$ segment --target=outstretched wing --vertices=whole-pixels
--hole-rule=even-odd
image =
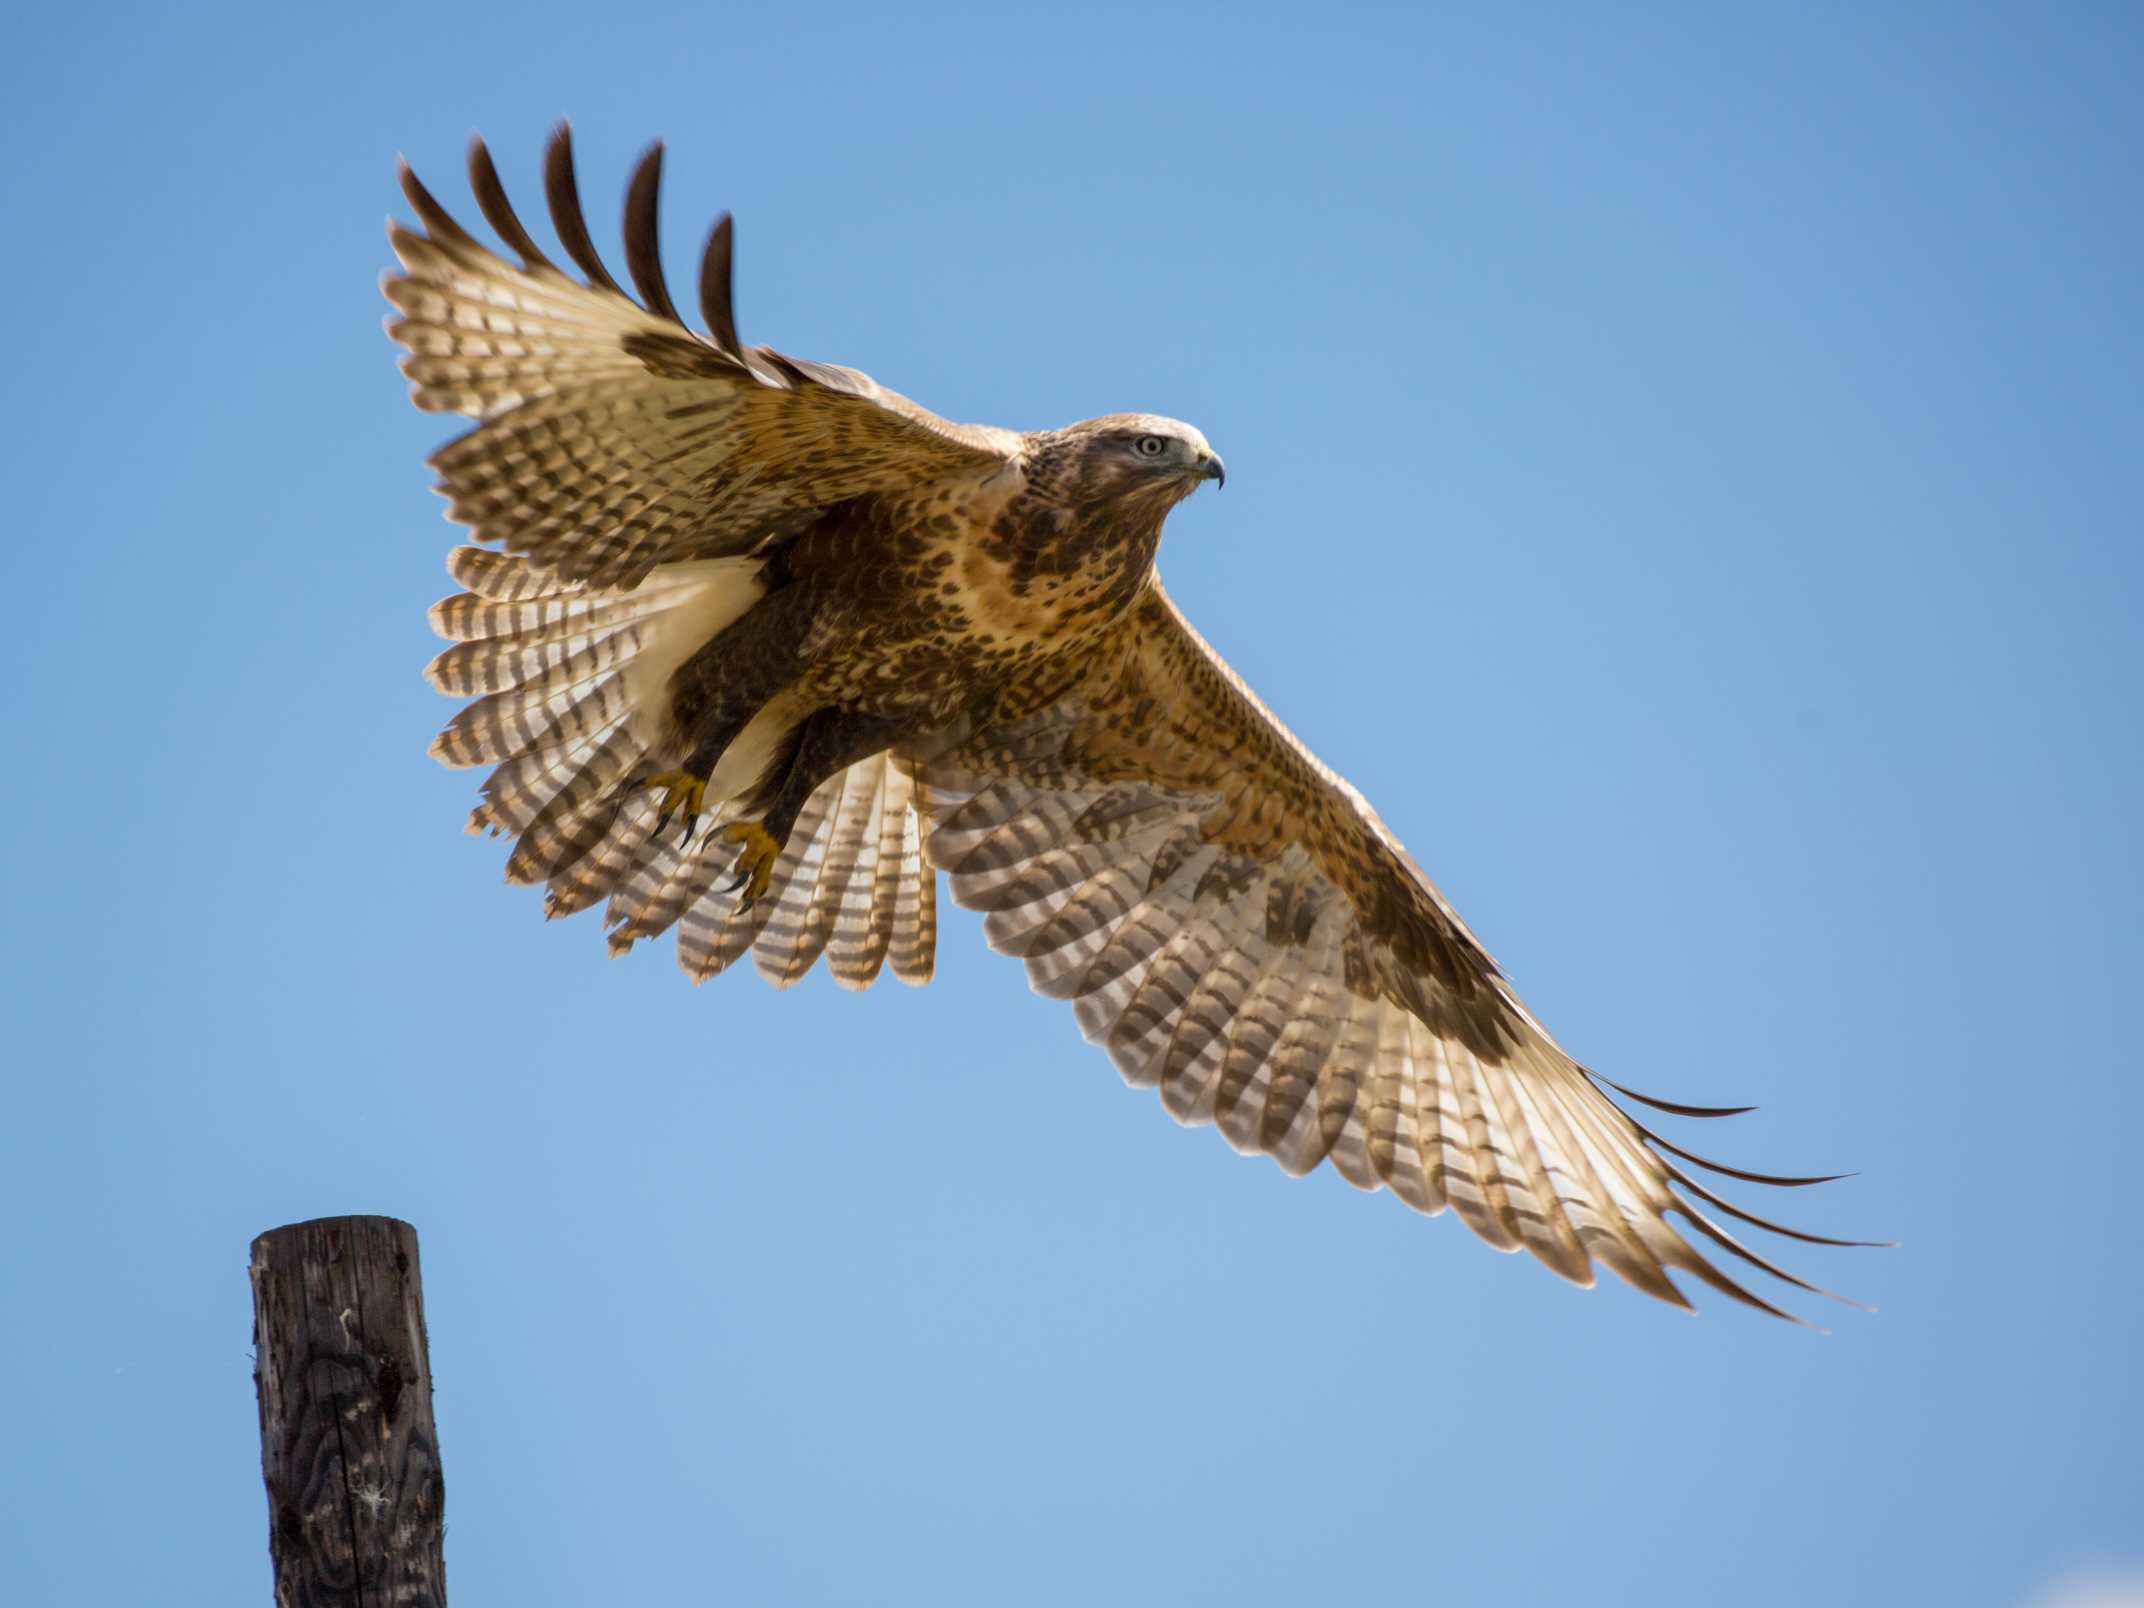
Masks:
[[[1817,1243],[1844,1243],[1766,1223],[1719,1198],[1675,1159],[1712,1167],[1640,1126],[1539,1026],[1459,919],[1358,793],[1301,746],[1194,632],[1156,585],[1068,686],[1010,698],[951,748],[920,761],[934,820],[927,848],[960,903],[982,911],[992,946],[1021,957],[1037,990],[1073,1002],[1082,1030],[1106,1047],[1127,1082],[1156,1089],[1179,1122],[1215,1124],[1237,1150],[1263,1152],[1297,1175],[1328,1159],[1352,1183],[1433,1214],[1449,1206],[1492,1246],[1527,1249],[1566,1279],[1590,1285],[1596,1261],[1657,1298],[1688,1306],[1666,1271],[1676,1268],[1772,1314],[1790,1316],[1727,1277],[1666,1219],[1676,1213],[1713,1246],[1806,1290],[1817,1288],[1744,1247],[1696,1203]],[[1817,1182],[1718,1169],[1740,1178],[1781,1185]],[[1667,1105],[1688,1116],[1728,1113]]]
[[[717,222],[702,262],[699,291],[710,333],[688,330],[672,305],[656,253],[660,146],[643,156],[629,187],[623,240],[639,303],[623,292],[597,255],[580,209],[568,132],[562,124],[546,153],[547,193],[556,230],[585,283],[553,265],[514,214],[482,142],[470,147],[470,179],[485,217],[522,263],[513,267],[463,230],[405,168],[403,186],[427,232],[389,226],[404,272],[384,281],[416,404],[483,421],[434,457],[454,517],[506,550],[457,549],[448,568],[465,590],[433,609],[433,626],[452,642],[427,671],[439,690],[474,699],[435,740],[433,754],[452,766],[494,765],[469,827],[515,837],[508,879],[549,884],[546,912],[558,916],[605,901],[614,950],[677,926],[681,964],[706,978],[750,952],[764,975],[786,986],[824,956],[839,983],[863,988],[886,967],[911,984],[931,976],[935,933],[935,876],[924,864],[912,778],[881,755],[827,780],[802,812],[764,898],[742,911],[727,882],[734,851],[711,833],[662,832],[655,796],[617,786],[649,755],[651,711],[678,663],[760,595],[755,556],[835,502],[911,489],[938,476],[998,464],[1018,443],[1008,432],[952,425],[856,372],[740,344],[730,297],[731,222]],[[719,826],[736,802],[711,800]]]
[[[555,230],[586,283],[562,271],[540,250],[511,207],[484,144],[472,142],[468,167],[481,210],[521,264],[511,265],[463,230],[404,166],[401,181],[426,233],[389,223],[389,239],[405,270],[382,285],[401,315],[388,320],[418,407],[467,414],[483,422],[432,457],[454,520],[569,580],[629,588],[656,565],[748,553],[796,530],[831,503],[914,488],[938,477],[1000,463],[1019,446],[1012,432],[949,423],[855,370],[793,358],[739,342],[731,299],[732,224],[726,213],[712,229],[698,286],[708,333],[692,332],[674,309],[656,248],[661,145],[643,155],[628,189],[623,240],[638,303],[619,287],[596,252],[580,208],[568,129],[562,123],[546,152],[546,188]]]

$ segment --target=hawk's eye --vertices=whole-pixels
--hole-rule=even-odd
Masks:
[[[1146,435],[1138,438],[1134,444],[1134,449],[1142,458],[1158,458],[1165,453],[1167,444],[1164,438],[1154,435]]]

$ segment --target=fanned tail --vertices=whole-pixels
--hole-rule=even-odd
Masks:
[[[788,734],[794,714],[777,703],[746,728],[710,778],[704,818],[688,844],[679,822],[660,828],[661,800],[631,780],[675,760],[665,728],[669,679],[686,658],[764,595],[756,558],[717,559],[657,567],[633,588],[593,587],[559,578],[526,558],[465,546],[449,556],[449,573],[466,589],[432,608],[432,626],[451,642],[426,672],[440,691],[473,698],[433,741],[431,752],[450,767],[493,765],[468,830],[515,837],[508,880],[547,884],[546,915],[564,917],[608,900],[605,920],[613,953],[678,926],[680,963],[694,977],[712,976],[751,950],[764,977],[785,988],[825,955],[837,983],[866,988],[887,964],[904,983],[928,981],[935,953],[935,875],[922,863],[915,782],[889,755],[869,758],[824,782],[802,811],[764,897],[745,910],[730,887],[737,848],[712,830],[735,817]]]

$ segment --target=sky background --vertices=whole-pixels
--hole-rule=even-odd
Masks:
[[[0,1140],[0,1368],[12,1383],[0,1516],[10,1603],[90,1608],[267,1602],[245,1257],[264,1228],[349,1211],[404,1216],[421,1231],[457,1603],[1287,1603],[2014,1604],[2123,1601],[2144,1567],[2144,1241],[2136,1222],[2140,542],[2144,484],[2144,23],[2135,7],[967,8],[361,7],[12,7],[0,27],[6,598],[0,998],[12,1070]],[[606,243],[638,147],[670,141],[665,230],[678,283],[713,212],[736,209],[744,336],[863,368],[951,417],[1030,427],[1143,408],[1200,424],[1231,472],[1172,519],[1161,562],[1181,605],[1285,720],[1373,799],[1574,1054],[1648,1092],[1763,1109],[1673,1136],[1748,1166],[1861,1175],[1784,1202],[1793,1221],[1904,1247],[1789,1257],[1881,1314],[1802,1302],[1828,1339],[1707,1302],[1695,1320],[1610,1285],[1589,1293],[1325,1174],[1301,1183],[1168,1120],[949,910],[932,988],[684,984],[661,944],[607,962],[595,916],[553,926],[460,826],[476,781],[424,757],[450,706],[420,681],[450,530],[419,462],[451,426],[407,407],[376,290],[398,151],[473,222],[459,162],[479,128],[524,202],[558,116],[575,119],[584,197]]]

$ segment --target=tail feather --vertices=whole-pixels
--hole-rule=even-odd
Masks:
[[[649,793],[635,793],[617,800],[602,834],[573,864],[550,878],[544,908],[546,919],[555,919],[587,909],[613,893],[619,882],[646,861],[662,857],[650,840],[657,832],[660,819],[659,801]],[[674,824],[665,837],[679,836]]]
[[[868,808],[837,909],[828,948],[829,967],[837,982],[850,989],[865,989],[879,976],[890,940],[899,881],[898,859],[886,853],[887,823],[906,805],[892,784],[899,774],[883,755],[875,764],[881,768],[870,792]]]
[[[470,697],[523,689],[550,689],[619,668],[634,659],[642,647],[642,633],[634,627],[564,640],[527,644],[512,640],[478,640],[454,644],[437,655],[424,672],[434,689],[448,695]]]
[[[619,788],[646,753],[645,745],[627,725],[614,726],[583,763],[563,783],[521,832],[505,872],[510,883],[540,883],[569,872],[603,840],[625,799]]]
[[[846,950],[838,940],[852,904],[851,890],[859,884],[858,871],[875,869],[876,829],[882,793],[881,782],[886,761],[882,758],[854,767],[843,775],[840,805],[830,824],[828,840],[808,916],[820,949],[827,953],[830,973],[845,986],[857,986],[845,973]]]
[[[933,977],[936,933],[935,874],[923,857],[921,807],[912,787],[903,791],[908,795],[908,806],[896,812],[900,828],[899,862],[894,877],[895,896],[894,917],[888,955],[895,979],[911,986],[925,985]]]
[[[819,879],[824,869],[833,818],[844,786],[844,774],[836,774],[816,790],[799,814],[773,874],[754,935],[754,962],[762,977],[779,988],[788,988],[809,969],[824,947],[825,935],[809,920]]]
[[[677,923],[684,912],[706,893],[721,865],[716,856],[654,844],[612,895],[605,917],[611,954],[624,954],[640,939],[659,936]]]
[[[434,739],[430,751],[441,763],[460,769],[562,747],[615,724],[631,712],[630,694],[618,676],[609,675],[593,684],[577,679],[491,694],[466,706]]]
[[[452,579],[471,593],[498,601],[517,601],[571,593],[574,585],[526,560],[474,545],[464,545],[450,552],[447,569]]]
[[[678,921],[678,956],[681,967],[696,981],[704,981],[726,970],[749,950],[755,929],[752,911],[738,906],[734,895],[710,890],[685,911]]]
[[[568,638],[643,619],[649,612],[648,600],[632,595],[549,595],[526,601],[487,600],[474,593],[460,593],[442,600],[429,611],[430,623],[437,634],[453,642],[510,637],[525,645]]]

